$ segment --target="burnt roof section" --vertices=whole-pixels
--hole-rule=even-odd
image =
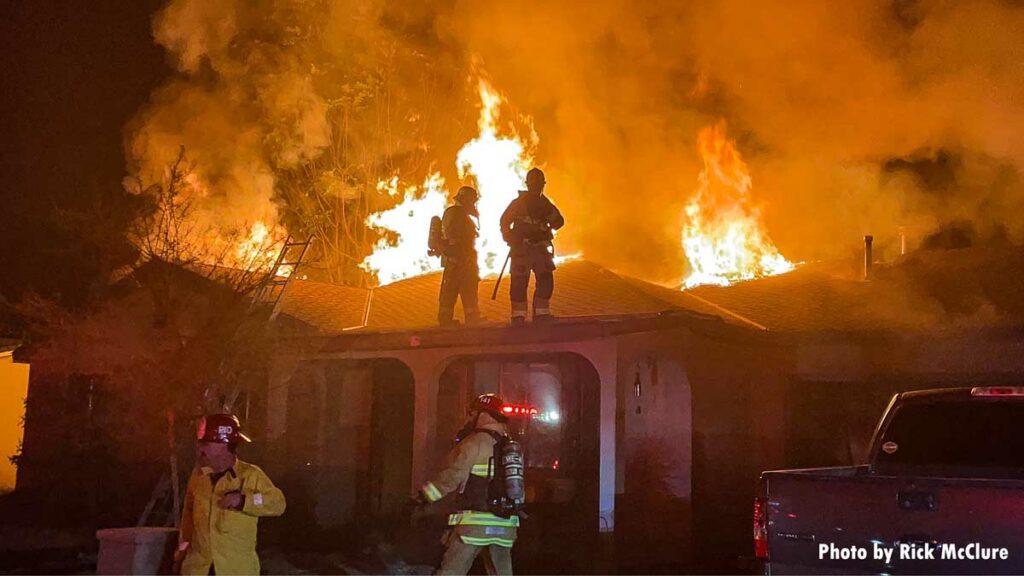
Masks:
[[[964,330],[1003,328],[1024,325],[1024,247],[1003,245],[950,250],[921,250],[888,264],[875,264],[871,281],[858,278],[853,268],[838,271],[835,266],[805,265],[788,274],[745,282],[725,287],[701,286],[686,292],[775,331],[786,332],[832,332]]]

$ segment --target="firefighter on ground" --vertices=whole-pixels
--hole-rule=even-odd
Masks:
[[[543,193],[546,182],[544,174],[539,168],[533,168],[527,173],[526,180],[527,190],[519,192],[519,196],[513,200],[502,215],[500,222],[503,237],[510,247],[511,265],[510,294],[512,323],[517,324],[525,323],[527,313],[527,291],[531,270],[535,276],[535,287],[533,297],[533,321],[551,321],[550,301],[554,285],[554,270],[553,231],[560,229],[564,224],[564,219],[558,209]]]
[[[516,539],[519,517],[515,513],[503,518],[491,512],[488,489],[496,465],[491,461],[498,438],[508,436],[507,418],[502,412],[503,400],[495,394],[486,394],[477,398],[471,405],[466,424],[456,438],[457,444],[448,455],[443,469],[429,482],[425,484],[417,498],[422,503],[434,503],[451,492],[458,491],[458,512],[449,516],[449,528],[443,539],[446,549],[438,574],[467,574],[475,559],[481,552],[485,552],[484,562],[488,574],[512,574],[511,549]]]
[[[443,215],[441,225],[443,274],[439,297],[438,321],[441,326],[455,325],[454,312],[457,299],[461,298],[464,316],[467,324],[477,324],[481,322],[478,299],[479,270],[475,242],[478,235],[478,230],[475,220],[479,215],[477,209],[478,193],[473,187],[463,186],[457,191],[454,204],[446,209]]]
[[[197,434],[199,445],[197,466],[189,480],[181,517],[178,553],[181,574],[259,574],[260,566],[256,550],[258,518],[264,516],[280,516],[285,510],[285,497],[260,468],[236,458],[236,448],[239,443],[251,441],[241,432],[238,418],[229,414],[214,414],[204,417],[199,424]]]

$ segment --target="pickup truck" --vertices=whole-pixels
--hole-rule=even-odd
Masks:
[[[905,392],[894,396],[873,435],[866,464],[842,467],[773,471],[763,472],[754,506],[754,555],[764,562],[764,574],[928,574],[945,573],[1024,574],[1024,387],[974,387]]]

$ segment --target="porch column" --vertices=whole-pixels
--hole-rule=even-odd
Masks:
[[[616,484],[616,446],[617,428],[616,423],[617,401],[617,344],[613,339],[589,343],[577,351],[589,360],[596,370],[600,380],[599,466],[599,532],[610,533],[614,531]]]
[[[436,427],[437,402],[440,373],[444,358],[439,355],[427,353],[408,356],[402,359],[413,373],[415,389],[415,400],[413,430],[414,444],[412,461],[411,488],[413,492],[418,491],[427,480],[433,464],[432,460],[436,441],[434,434]]]

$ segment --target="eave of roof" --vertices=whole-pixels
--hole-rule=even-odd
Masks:
[[[521,327],[513,327],[506,324],[493,324],[476,327],[452,328],[434,327],[383,332],[375,331],[355,332],[323,337],[316,348],[320,353],[334,354],[347,352],[518,345],[585,341],[627,334],[686,328],[705,335],[725,339],[737,339],[745,341],[763,338],[766,333],[724,322],[721,318],[683,312],[670,312],[661,314],[618,316],[581,317],[561,320],[547,324],[531,324]]]

